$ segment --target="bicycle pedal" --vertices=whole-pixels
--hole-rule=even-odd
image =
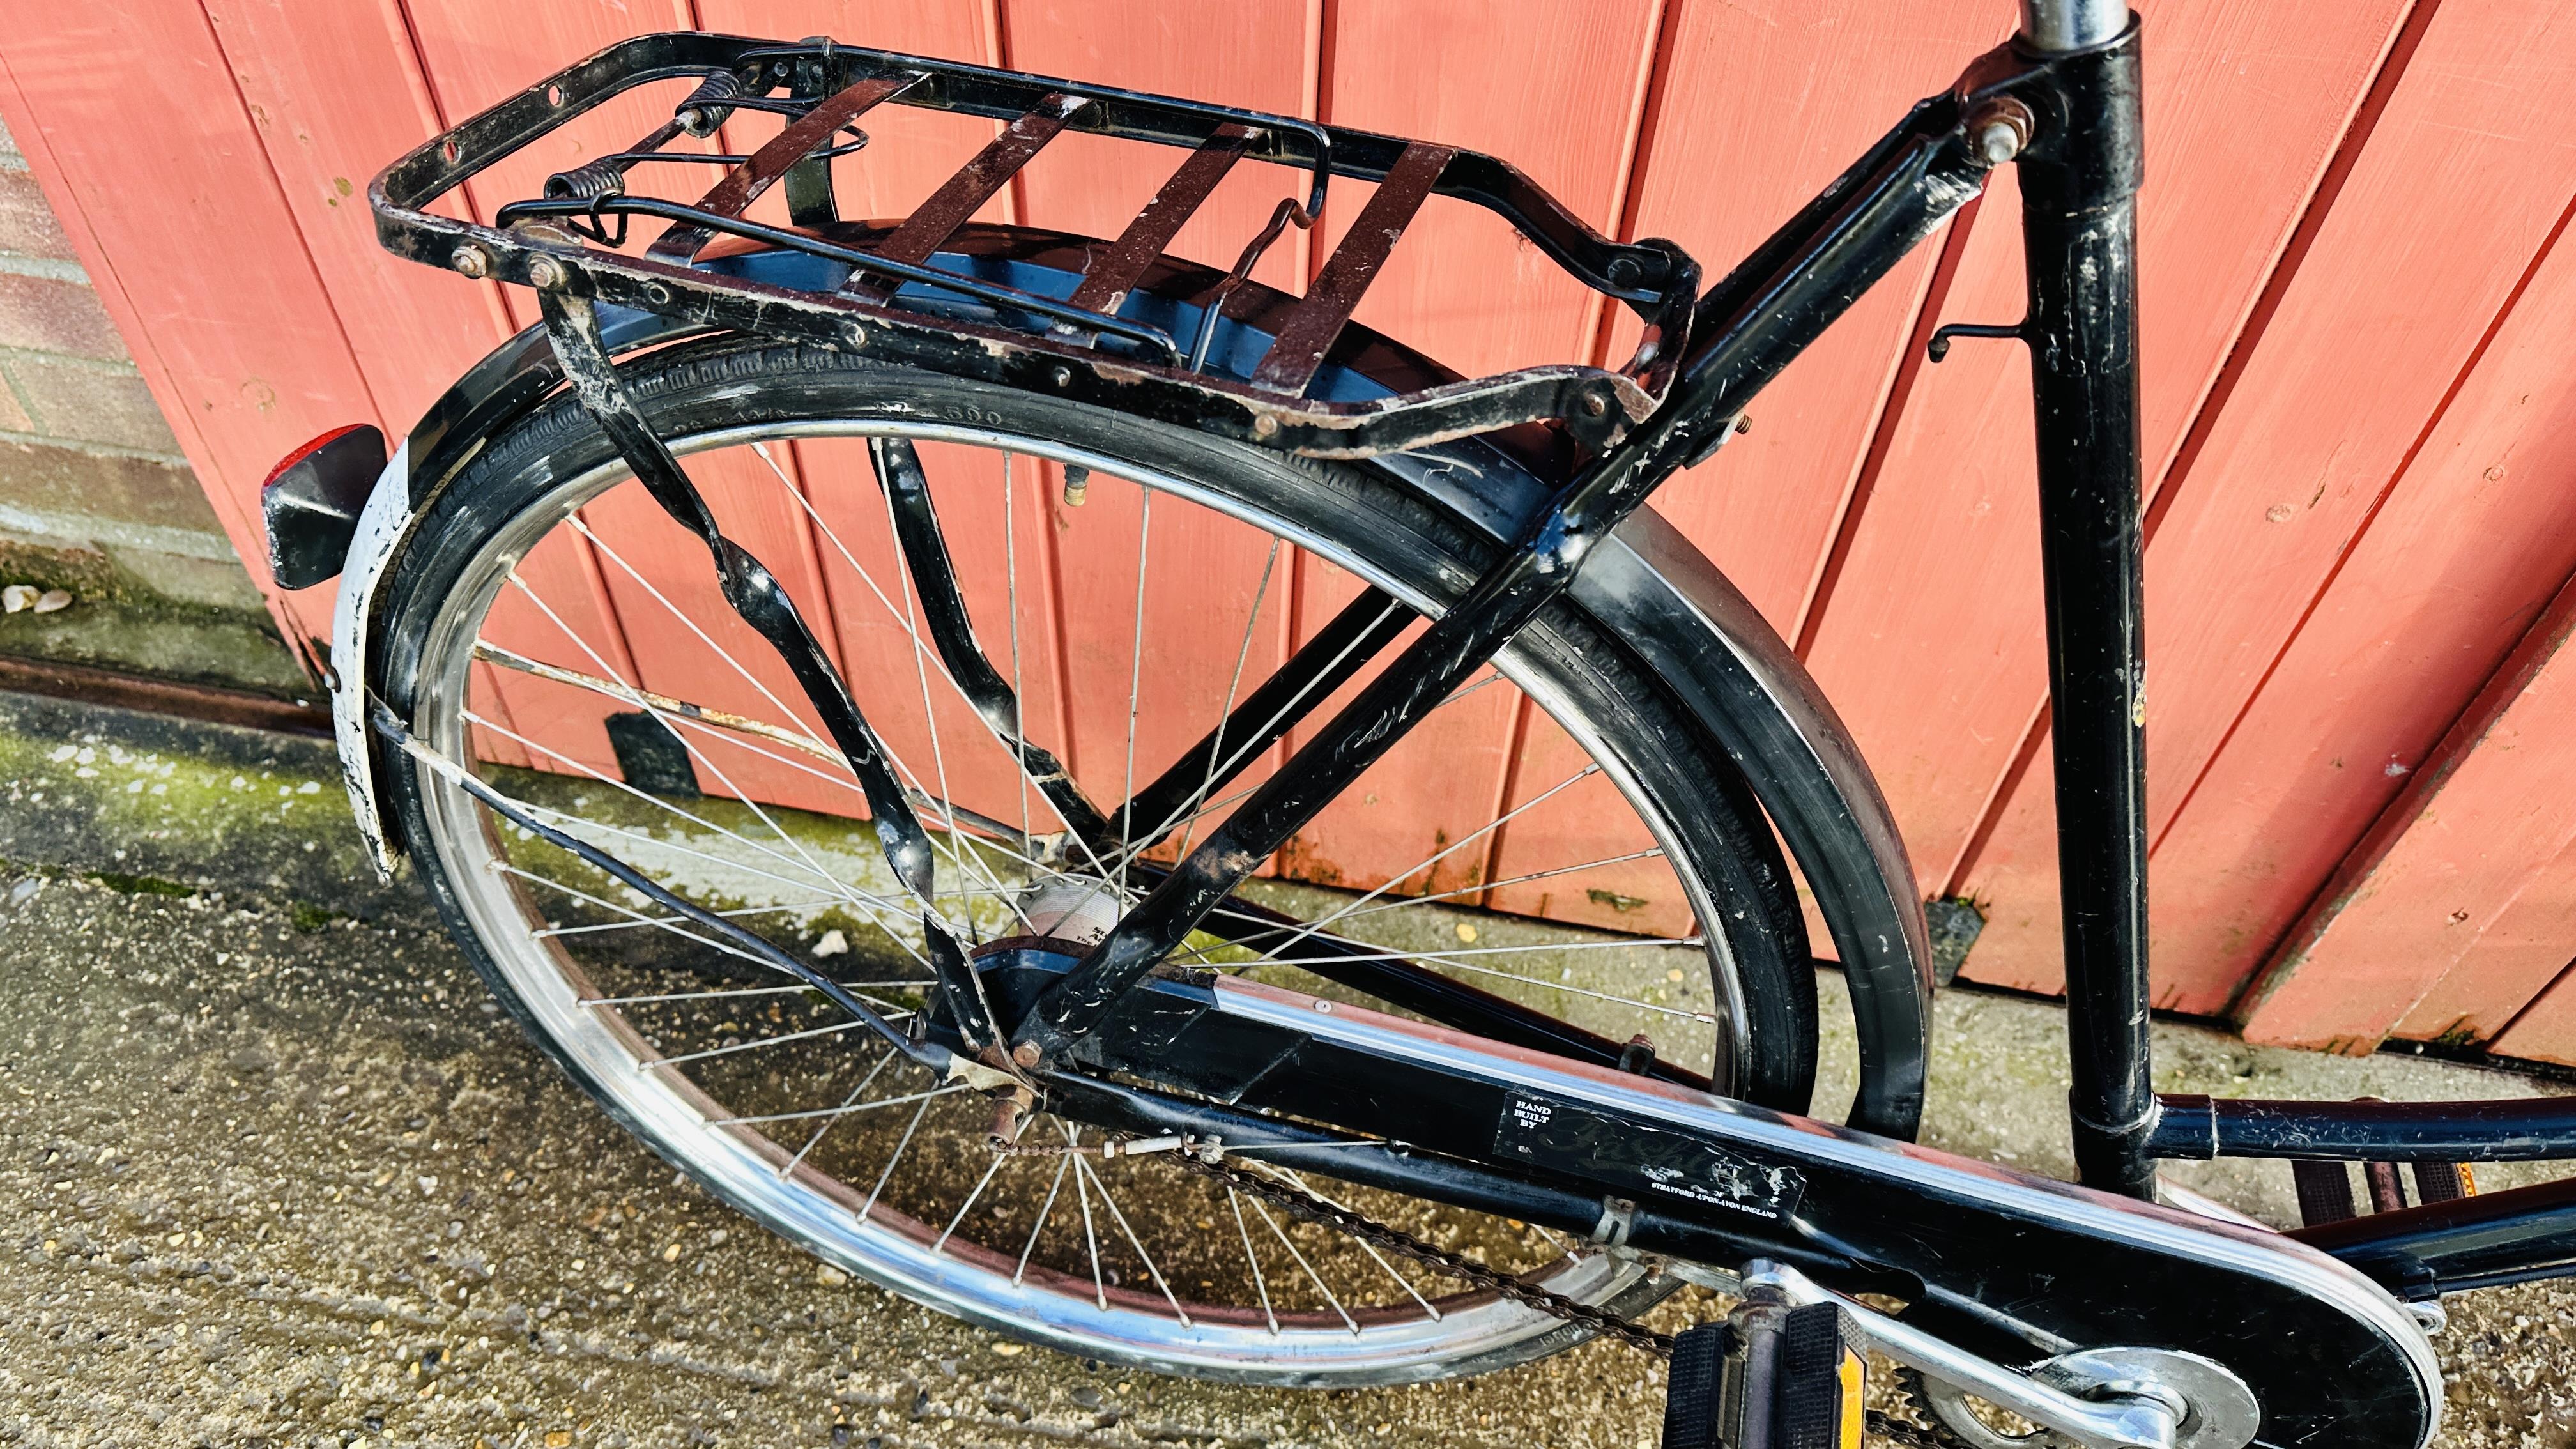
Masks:
[[[1670,1373],[1662,1449],[1860,1449],[1864,1414],[1865,1363],[1849,1339],[1840,1309],[1830,1302],[1795,1308],[1757,1291],[1724,1322],[1694,1327],[1677,1338]]]

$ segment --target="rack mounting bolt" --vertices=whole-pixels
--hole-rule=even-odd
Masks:
[[[553,257],[540,255],[529,262],[527,271],[529,283],[538,289],[551,291],[563,287],[568,280],[569,274],[561,262]]]
[[[470,279],[484,279],[490,274],[490,257],[481,247],[469,243],[457,246],[451,254],[451,265],[456,272]]]
[[[2029,108],[2019,100],[2006,96],[1991,101],[1977,110],[1967,121],[1974,148],[1989,165],[2001,165],[2014,159],[2029,144],[2035,125],[2035,118]]]

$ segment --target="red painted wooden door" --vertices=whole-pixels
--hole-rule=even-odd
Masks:
[[[2141,208],[2157,1001],[2188,1012],[2236,1012],[2259,1038],[2363,1050],[2394,1034],[2576,1062],[2576,817],[2561,818],[2576,722],[2553,698],[2576,551],[2576,254],[2563,239],[2576,191],[2576,23],[2553,0],[2145,0],[2150,177]],[[0,0],[0,105],[236,542],[257,573],[255,486],[273,458],[325,426],[365,418],[398,432],[458,370],[532,317],[524,296],[394,262],[375,247],[362,187],[385,160],[536,77],[627,33],[674,26],[840,40],[1157,90],[1462,144],[1508,156],[1603,230],[1675,238],[1720,272],[1903,111],[2011,29],[2009,0],[803,0],[142,0],[109,9]],[[1972,898],[1990,920],[1967,976],[2042,991],[2060,983],[2026,374],[2017,348],[1972,342],[1932,368],[1919,344],[1939,321],[2007,321],[2022,304],[2009,173],[1757,400],[1749,436],[1669,487],[1655,505],[1734,578],[1822,680],[1881,778],[1927,893]],[[1159,684],[1181,690],[1234,649],[1191,618],[1249,606],[1193,596],[1191,539],[1173,536],[1139,581],[1120,508],[1066,509],[1059,475],[972,477],[961,462],[941,479],[941,505],[1030,537],[1026,558],[970,561],[965,585],[980,622],[1018,598],[1048,636],[1026,683],[1032,730],[1105,790],[1124,729],[1125,624],[1054,611],[1053,588],[1144,589]],[[792,696],[781,670],[725,671],[734,625],[673,565],[677,534],[649,510],[601,504],[525,562],[492,627],[532,655],[720,705]],[[1625,356],[1634,331],[1484,216],[1434,200],[1359,315],[1458,369]],[[1499,688],[1436,719],[1437,778],[1392,762],[1299,842],[1299,870],[1373,888],[1456,826],[1528,804],[1566,775],[1572,744],[1527,702]],[[854,602],[896,566],[841,542],[866,532],[816,480],[865,467],[854,443],[806,443],[704,464],[699,477],[727,525],[798,590],[836,601],[817,626],[845,670],[911,669],[910,643]],[[1077,135],[1059,142],[984,208],[985,219],[1114,234],[1175,158]],[[989,122],[885,108],[867,150],[836,165],[845,211],[899,217],[994,133]],[[482,744],[498,758],[562,770],[609,766],[598,700],[518,674],[491,678]],[[1550,862],[1615,853],[1586,785],[1545,800],[1407,890],[1542,876]],[[475,180],[457,205],[482,218],[572,155],[646,130],[642,98],[601,109],[544,150]],[[1178,255],[1223,265],[1292,182],[1246,166],[1180,236]],[[1572,896],[1529,883],[1492,890],[1493,907],[1633,931],[1677,924],[1611,885]],[[1353,591],[1316,559],[1291,559],[1295,599],[1246,657],[1257,672]],[[741,751],[722,762],[730,788],[758,799],[848,809],[806,771]],[[1318,237],[1291,235],[1257,275],[1297,290],[1365,197],[1347,186]],[[329,590],[271,596],[290,638],[326,632]],[[585,663],[564,628],[610,642]]]

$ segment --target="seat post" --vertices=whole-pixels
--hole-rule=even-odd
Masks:
[[[2157,1112],[2150,1062],[2144,721],[2143,548],[2139,451],[2134,200],[2141,177],[2138,41],[2122,0],[2023,0],[2022,53],[2057,55],[2029,144],[2019,155],[2037,441],[2043,574],[2050,652],[2053,752],[2072,1080],[2070,1111],[2075,1155],[2086,1185],[2151,1198],[2155,1167],[2146,1150]]]
[[[2116,39],[2128,24],[2128,0],[2022,0],[2020,42],[2023,48],[2034,53],[2060,53],[2090,48]]]

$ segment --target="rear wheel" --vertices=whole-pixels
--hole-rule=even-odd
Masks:
[[[825,642],[934,834],[937,911],[971,942],[1049,931],[1132,899],[1133,861],[1169,860],[1205,834],[1296,740],[1226,751],[1219,728],[1352,598],[1416,628],[1475,578],[1491,546],[1368,466],[1308,463],[1077,405],[791,347],[738,342],[655,354],[626,368],[628,386],[734,538],[768,563]],[[406,760],[395,771],[405,833],[449,923],[523,1026],[621,1122],[736,1206],[840,1266],[937,1307],[1084,1355],[1218,1377],[1305,1384],[1383,1383],[1501,1367],[1577,1341],[1579,1331],[1157,1159],[993,1155],[991,1106],[870,1045],[846,1017]],[[495,438],[428,510],[384,615],[397,708],[427,747],[467,765],[529,812],[828,968],[891,1015],[929,1009],[917,901],[884,865],[855,783],[775,655],[722,604],[704,547],[661,515],[579,408],[562,400]],[[1814,1065],[1815,999],[1805,936],[1777,846],[1730,766],[1578,611],[1557,607],[1411,735],[1240,892],[1241,911],[1416,962],[1708,1077],[1719,1091],[1802,1109]],[[933,599],[908,566],[878,474],[888,442],[919,459],[982,651],[1014,695],[1024,734],[1053,753],[1108,816],[1166,776],[1179,805],[1104,850],[1069,831],[925,638]],[[1318,1178],[1254,1169],[1578,1300],[1637,1309],[1664,1289],[1634,1266],[1539,1228]],[[1192,939],[1191,960],[1319,995],[1361,999],[1220,932]],[[1042,1116],[1028,1141],[1096,1145],[1085,1126]]]

